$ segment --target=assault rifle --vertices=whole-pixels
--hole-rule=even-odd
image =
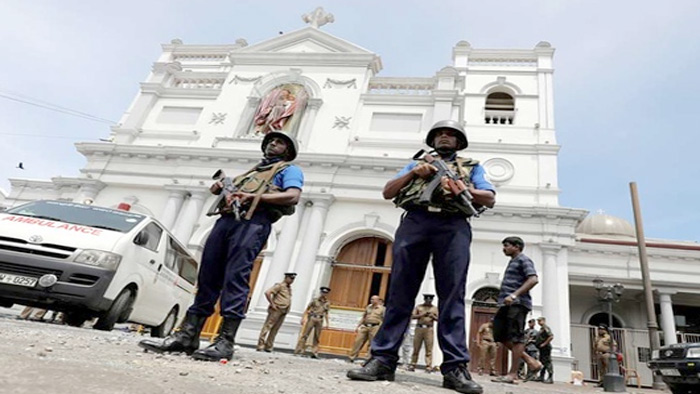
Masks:
[[[486,209],[483,207],[475,208],[472,202],[473,198],[466,185],[459,175],[452,170],[441,158],[437,158],[421,149],[413,158],[415,160],[423,159],[428,163],[436,167],[438,171],[425,189],[421,194],[419,198],[419,204],[425,205],[429,205],[433,198],[435,191],[442,188],[441,183],[442,178],[446,176],[448,186],[454,196],[456,203],[456,207],[462,212],[469,216],[477,217]]]
[[[240,221],[242,213],[243,215],[241,204],[238,198],[233,199],[231,206],[227,208],[227,196],[237,191],[237,189],[233,183],[232,178],[226,176],[223,170],[219,169],[212,177],[212,179],[219,181],[223,184],[223,188],[211,206],[206,214],[208,216],[213,216],[219,214],[230,212],[234,214],[236,220]]]

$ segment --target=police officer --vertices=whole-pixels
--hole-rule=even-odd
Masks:
[[[261,351],[271,352],[274,345],[274,341],[278,331],[283,323],[291,304],[292,295],[291,284],[295,281],[296,273],[285,273],[285,277],[283,281],[276,284],[265,292],[265,296],[269,303],[267,318],[262,326],[256,350]]]
[[[482,388],[473,381],[466,365],[470,359],[466,345],[465,322],[465,288],[470,258],[471,228],[467,215],[460,209],[459,200],[451,189],[436,190],[429,203],[420,203],[420,196],[439,170],[424,158],[409,164],[394,178],[386,184],[383,193],[384,199],[391,199],[406,212],[396,233],[393,249],[393,260],[386,317],[383,324],[371,345],[372,357],[362,368],[349,371],[347,375],[350,379],[371,381],[378,380],[393,380],[402,338],[410,320],[413,302],[420,288],[431,254],[439,303],[439,320],[437,337],[445,359],[441,366],[444,387],[467,393],[482,393]],[[438,121],[428,132],[426,143],[435,150],[431,153],[433,158],[442,160],[456,173],[473,197],[473,203],[478,206],[491,207],[495,204],[495,189],[485,178],[485,171],[477,161],[458,157],[457,151],[467,148],[468,143],[465,131],[458,122],[452,120]]]
[[[292,214],[300,196],[303,183],[303,174],[300,168],[290,163],[296,158],[298,148],[294,139],[283,132],[271,131],[263,138],[261,146],[265,158],[250,171],[232,180],[238,191],[226,196],[225,208],[213,228],[205,244],[197,281],[198,288],[194,303],[190,307],[179,330],[162,341],[144,340],[139,343],[140,347],[158,352],[184,352],[199,360],[215,361],[232,358],[235,336],[241,322],[245,317],[245,308],[249,291],[249,279],[253,263],[267,240],[273,223],[282,216]],[[222,321],[218,336],[209,347],[199,350],[199,335],[207,319],[213,312],[220,297]],[[234,201],[238,201],[247,214],[239,220],[231,213]],[[221,194],[223,185],[217,181],[209,190],[214,194]]]
[[[603,381],[604,375],[608,373],[609,358],[611,353],[617,345],[608,331],[608,326],[602,323],[598,328],[598,335],[595,341],[595,351],[598,368],[599,382],[599,386],[603,386]]]
[[[354,345],[349,355],[349,361],[353,362],[366,342],[371,342],[379,328],[384,318],[385,310],[378,295],[375,295],[370,298],[371,303],[367,306],[363,315],[355,331],[357,333]]]
[[[325,321],[325,327],[329,328],[329,315],[330,303],[327,298],[327,294],[332,290],[327,287],[320,287],[320,296],[312,300],[308,305],[303,314],[301,322],[302,328],[301,333],[294,354],[297,355],[303,353],[306,348],[306,342],[312,330],[314,331],[313,338],[312,358],[318,358],[319,344],[324,319]]]
[[[538,317],[537,322],[540,327],[536,340],[536,345],[539,351],[540,357],[539,359],[543,366],[540,372],[540,376],[538,380],[549,384],[553,384],[553,369],[551,357],[551,353],[552,347],[551,343],[554,337],[552,331],[546,323],[545,317]],[[545,380],[545,373],[549,375]]]
[[[426,372],[433,372],[432,361],[432,355],[434,332],[433,328],[434,322],[438,320],[438,309],[432,303],[435,295],[429,294],[424,294],[424,303],[416,306],[412,313],[411,318],[417,320],[416,328],[414,332],[413,347],[413,352],[410,363],[407,370],[414,371],[421,348],[425,345],[425,354]]]
[[[493,331],[493,321],[483,323],[479,328],[477,334],[477,341],[480,352],[479,375],[482,375],[487,367],[490,376],[496,376],[496,365],[495,367],[498,346],[494,340]]]

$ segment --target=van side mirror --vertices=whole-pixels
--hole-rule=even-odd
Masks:
[[[149,233],[145,231],[142,231],[135,237],[134,242],[135,244],[140,246],[144,246],[148,244],[149,238]]]

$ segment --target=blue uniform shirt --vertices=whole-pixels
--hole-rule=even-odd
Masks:
[[[506,297],[514,292],[531,276],[537,276],[534,264],[530,258],[521,253],[516,257],[510,260],[504,274],[501,286],[501,290],[498,297],[498,304],[503,305]],[[532,308],[532,300],[529,292],[519,296],[513,303],[522,305],[530,311]]]
[[[304,181],[304,176],[302,170],[298,166],[294,165],[290,165],[284,169],[276,174],[273,180],[273,184],[278,187],[283,191],[292,188],[302,189]]]
[[[489,190],[495,193],[495,189],[493,185],[486,179],[485,175],[485,171],[483,167],[478,163],[472,170],[470,176],[470,183],[472,183],[476,189],[481,190]],[[400,177],[411,171],[418,163],[417,161],[413,161],[404,167],[395,177],[396,178]]]

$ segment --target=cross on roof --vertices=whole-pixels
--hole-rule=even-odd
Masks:
[[[302,20],[310,25],[315,28],[319,28],[325,24],[334,22],[334,18],[333,14],[327,13],[325,11],[322,7],[318,7],[310,13],[302,15]]]

